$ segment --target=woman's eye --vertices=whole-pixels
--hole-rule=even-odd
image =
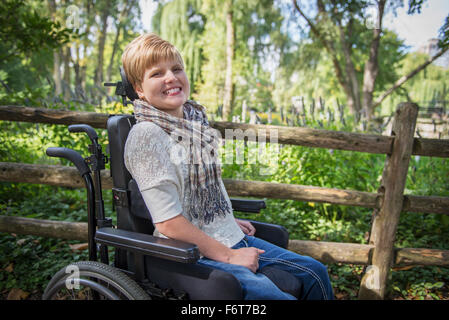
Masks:
[[[159,75],[161,73],[157,72],[154,72],[156,73],[152,73],[150,77],[154,77]]]

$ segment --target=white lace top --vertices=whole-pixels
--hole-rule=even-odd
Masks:
[[[190,189],[188,181],[188,167],[186,163],[171,160],[171,154],[175,145],[179,148],[180,144],[176,143],[167,133],[154,123],[144,121],[133,126],[126,141],[124,157],[125,165],[132,176],[136,181],[151,215],[153,223],[159,223],[181,214],[194,225],[213,238],[227,246],[231,247],[241,240],[244,234],[236,222],[232,210],[223,217],[218,215],[210,224],[202,224],[189,213]],[[221,178],[219,179],[220,187],[229,204],[229,208],[233,208]],[[155,229],[155,235],[162,236],[159,232]]]

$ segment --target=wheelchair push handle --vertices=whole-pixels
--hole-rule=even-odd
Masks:
[[[68,128],[69,132],[83,132],[87,133],[88,136],[92,142],[96,141],[98,140],[98,136],[96,132],[90,125],[84,124],[76,124],[72,125],[69,125]]]
[[[83,158],[79,153],[74,150],[68,148],[60,147],[51,147],[46,149],[46,154],[51,157],[57,157],[64,158],[72,162],[77,168],[81,176],[83,176],[87,173],[90,173],[90,170]]]

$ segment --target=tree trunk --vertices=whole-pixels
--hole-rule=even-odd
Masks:
[[[306,21],[310,28],[312,33],[316,36],[330,56],[332,61],[337,79],[339,83],[343,89],[347,98],[348,106],[352,114],[357,115],[359,108],[359,104],[355,98],[353,93],[353,89],[351,84],[351,80],[343,72],[341,64],[338,58],[337,50],[334,45],[331,41],[327,41],[325,35],[323,35],[315,24],[309,19],[298,5],[296,1],[297,0],[293,0],[293,4],[296,9],[300,14]],[[317,3],[320,15],[324,15],[328,14],[324,11],[324,5],[320,0]]]
[[[232,196],[295,200],[298,201],[331,203],[337,205],[355,206],[380,209],[382,205],[382,194],[350,190],[290,184],[285,184],[257,181],[251,181],[228,179],[223,179],[223,183],[229,195]],[[75,167],[52,165],[42,165],[6,162],[0,162],[0,181],[5,182],[19,183],[42,184],[64,187],[84,188],[85,184]],[[403,212],[409,212],[430,213],[448,215],[449,197],[405,195],[402,204]],[[112,179],[109,170],[101,171],[102,190],[112,189]]]
[[[339,29],[341,44],[345,61],[345,66],[348,86],[350,90],[349,91],[349,96],[347,93],[350,103],[350,108],[352,112],[355,115],[357,123],[359,119],[359,115],[361,108],[360,90],[358,81],[354,65],[351,59],[351,52],[350,45],[346,39],[344,30],[342,25],[337,26]]]
[[[112,53],[110,58],[109,65],[107,69],[107,81],[111,81],[113,79],[111,79],[114,63],[115,54],[116,54],[118,47],[118,42],[122,28],[122,24],[119,22],[117,25],[117,27],[114,41]]]
[[[390,154],[394,139],[388,136],[346,132],[340,131],[331,131],[301,127],[288,128],[283,126],[263,125],[252,125],[240,123],[210,121],[210,126],[219,131],[223,138],[227,138],[226,129],[229,129],[236,134],[228,138],[235,139],[239,132],[246,133],[247,137],[250,131],[258,132],[260,129],[264,133],[264,137],[272,142],[276,140],[280,144],[288,144],[312,147],[365,152],[379,154]],[[79,123],[85,123],[90,125],[95,128],[106,128],[106,123],[109,115],[95,112],[69,111],[40,108],[35,108],[23,106],[0,105],[0,120],[40,123],[61,124],[69,125]],[[436,139],[414,138],[413,151],[413,155],[449,158],[449,141],[444,139]],[[270,137],[275,133],[275,138]]]
[[[0,215],[0,232],[5,232],[26,235],[34,235],[43,237],[47,237],[72,240],[88,241],[88,225],[84,222],[78,222],[58,221],[37,219],[21,217],[9,216]]]
[[[233,1],[229,0],[227,3],[226,20],[226,70],[225,83],[223,105],[223,120],[229,121],[232,113],[233,91],[233,69],[234,49],[235,51],[234,45],[235,39],[233,21]]]
[[[126,6],[120,14],[118,22],[116,25],[116,31],[115,38],[114,40],[112,53],[110,58],[109,65],[107,69],[107,80],[111,82],[111,78],[114,66],[114,59],[117,52],[119,43],[120,35],[123,29],[124,29],[124,25],[123,20],[125,20],[129,15],[130,10],[134,6],[135,2],[136,1],[132,0],[128,2],[127,2]],[[117,69],[118,71],[118,66]]]
[[[62,92],[62,88],[61,81],[62,80],[60,67],[61,65],[61,49],[55,49],[53,53],[53,80],[55,84],[55,90],[54,94],[59,96]],[[55,21],[56,15],[56,4],[55,0],[48,0],[47,4],[53,21]]]
[[[78,44],[75,44],[75,49],[74,47],[75,53],[74,69],[75,75],[75,91],[77,92],[81,92],[83,87],[82,84],[82,78],[80,64],[80,48]]]
[[[377,23],[373,31],[373,37],[370,48],[370,53],[368,61],[365,64],[363,82],[363,89],[362,112],[366,120],[370,121],[374,113],[374,109],[372,106],[373,95],[375,84],[379,69],[378,64],[378,51],[381,37],[382,27],[382,23],[384,11],[385,4],[386,0],[378,1],[378,12]]]
[[[104,49],[106,40],[108,23],[109,12],[110,4],[105,2],[101,15],[101,28],[99,31],[98,45],[98,49],[97,64],[95,72],[94,81],[97,86],[102,87],[102,83],[104,79],[103,71],[104,61]]]
[[[84,222],[76,222],[58,221],[18,217],[0,215],[0,232],[47,237],[71,240],[88,241],[88,225]],[[368,265],[373,246],[364,244],[317,241],[289,240],[288,249],[295,252],[312,257],[324,263],[340,263],[364,265]],[[416,248],[395,248],[395,266],[401,267],[405,266],[426,265],[430,265],[449,266],[449,250],[428,249]]]
[[[82,55],[82,59],[79,60],[80,68],[80,76],[81,86],[84,90],[86,92],[87,65],[88,61],[87,56],[88,58],[88,50],[91,46],[90,40],[89,40],[88,36],[91,32],[91,28],[95,20],[95,13],[93,9],[94,3],[93,5],[93,0],[88,0],[90,1],[86,1],[85,10],[86,8],[86,19],[85,24],[86,28],[85,33],[85,37],[82,41],[83,46]]]
[[[53,78],[55,85],[55,90],[54,94],[59,96],[62,92],[62,80],[60,67],[61,65],[61,54],[60,49],[56,49],[53,54]]]
[[[71,99],[70,85],[71,81],[71,69],[70,65],[71,55],[71,50],[70,46],[68,46],[64,48],[63,55],[64,68],[63,79],[65,86],[64,85],[63,91],[64,99],[67,101]]]

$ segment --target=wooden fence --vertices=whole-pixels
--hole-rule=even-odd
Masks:
[[[397,108],[390,136],[320,130],[307,128],[258,125],[211,121],[211,126],[219,130],[224,138],[226,129],[240,129],[244,131],[248,129],[265,129],[267,142],[270,137],[270,129],[277,130],[277,143],[363,152],[387,155],[380,185],[377,193],[308,186],[252,181],[224,179],[224,183],[230,196],[262,197],[365,207],[373,209],[373,220],[369,244],[340,243],[334,242],[290,240],[289,249],[298,253],[311,256],[325,263],[344,263],[359,264],[368,266],[362,280],[359,293],[359,299],[384,299],[390,267],[412,265],[430,265],[449,266],[449,250],[418,248],[394,248],[394,241],[400,214],[409,212],[430,213],[449,215],[449,197],[403,195],[410,157],[414,155],[440,157],[449,157],[449,140],[414,138],[418,107],[415,103],[403,103]],[[75,167],[0,162],[0,181],[23,183],[32,183],[81,188],[85,187]],[[107,114],[67,111],[17,106],[0,106],[0,120],[19,121],[68,125],[76,123],[85,123],[97,128],[106,128]],[[75,223],[6,216],[0,216],[0,232],[7,232],[83,240],[87,240],[87,225],[83,223]],[[109,171],[105,170],[102,174],[102,188],[107,189],[113,188]]]

